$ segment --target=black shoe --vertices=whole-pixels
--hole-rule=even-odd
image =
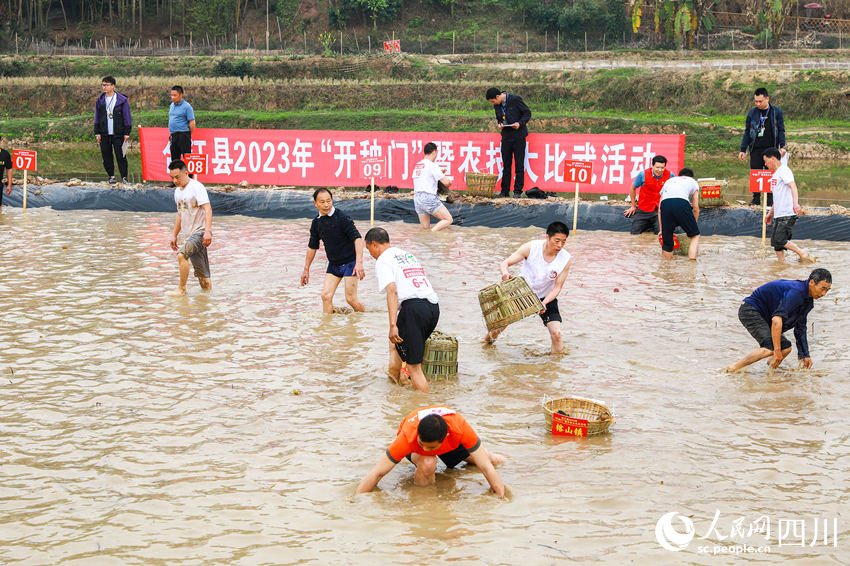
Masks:
[[[176,184],[172,183],[167,187],[170,188],[176,188]]]
[[[110,177],[107,182],[111,185],[116,185],[118,181],[114,178],[116,177]]]
[[[503,198],[509,198],[510,194],[510,192],[508,191],[501,191],[498,196],[498,197]]]
[[[125,177],[123,178],[122,179],[122,183],[125,184],[130,184],[129,180]]]
[[[752,199],[750,203],[751,206],[761,206],[761,203],[759,199]]]
[[[514,198],[522,198],[523,196],[523,192],[521,191],[514,191]]]

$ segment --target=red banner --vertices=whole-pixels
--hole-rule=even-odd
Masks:
[[[453,178],[452,190],[466,190],[465,172],[480,172],[501,175],[500,134],[494,133],[403,132],[235,129],[195,129],[192,152],[209,155],[209,171],[204,180],[208,183],[238,183],[244,180],[255,185],[334,186],[366,186],[371,179],[364,175],[364,162],[376,161],[384,164],[377,173],[371,168],[376,184],[413,188],[411,174],[415,165],[424,157],[422,152],[424,144],[432,140],[439,148],[437,163],[446,175]],[[549,134],[530,134],[527,139],[525,166],[525,188],[537,187],[547,191],[572,191],[575,187],[564,178],[566,160],[591,162],[593,167],[590,183],[581,188],[584,193],[627,193],[637,173],[650,167],[652,156],[663,155],[668,158],[668,169],[677,172],[684,164],[685,135]],[[167,128],[139,128],[144,180],[170,181],[166,166],[171,158]]]

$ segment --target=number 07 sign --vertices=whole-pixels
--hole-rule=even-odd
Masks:
[[[12,160],[13,162],[13,169],[31,171],[37,171],[37,152],[32,150],[13,150]]]

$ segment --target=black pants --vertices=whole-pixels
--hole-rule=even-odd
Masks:
[[[767,148],[758,148],[752,147],[750,153],[750,169],[767,169],[763,159],[763,153]],[[751,204],[761,205],[761,193],[753,193]],[[773,197],[772,193],[767,193],[767,206],[770,207],[773,205]]]
[[[501,144],[501,150],[503,165],[501,188],[501,194],[507,196],[510,191],[512,166],[515,164],[514,194],[518,194],[522,193],[524,182],[524,163],[526,147],[526,137],[518,137],[516,138],[503,138]]]
[[[182,155],[188,153],[192,152],[191,132],[187,131],[183,132],[175,132],[170,134],[170,148],[172,161],[182,159]]]
[[[100,147],[105,170],[109,177],[114,177],[115,171],[113,156],[113,151],[117,161],[120,174],[122,179],[128,178],[128,163],[126,157],[123,153],[122,148],[124,141],[124,135],[101,135]]]

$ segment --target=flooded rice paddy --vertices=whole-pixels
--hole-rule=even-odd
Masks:
[[[460,341],[459,379],[432,383],[430,396],[395,386],[385,377],[388,326],[384,297],[377,293],[371,257],[359,291],[368,313],[322,316],[318,291],[325,265],[322,252],[314,263],[310,287],[298,287],[310,222],[216,216],[210,253],[213,291],[203,295],[191,279],[188,299],[166,296],[176,286],[177,268],[168,244],[173,214],[3,209],[0,215],[0,437],[0,563],[9,565],[408,564],[724,564],[730,560],[699,551],[726,545],[770,545],[770,554],[753,552],[746,559],[762,563],[843,564],[850,559],[847,504],[850,463],[846,408],[850,402],[850,350],[847,339],[850,251],[845,243],[803,241],[834,278],[833,288],[808,317],[813,371],[798,371],[793,357],[772,376],[761,363],[733,376],[718,370],[755,347],[736,317],[739,301],[755,287],[774,278],[805,278],[812,267],[762,258],[757,238],[705,237],[698,262],[662,262],[655,237],[580,230],[566,242],[575,262],[560,300],[568,355],[548,357],[548,335],[536,316],[513,324],[493,347],[485,347],[476,291],[498,280],[498,261],[541,230],[450,227],[445,233],[423,234],[414,224],[386,223],[393,243],[417,254],[441,299],[441,329]],[[352,496],[357,485],[385,449],[408,410],[443,402],[465,414],[488,448],[509,458],[499,471],[511,494],[506,501],[489,494],[483,476],[473,468],[439,473],[436,486],[414,488],[411,465],[401,462],[370,495]],[[541,398],[569,394],[589,396],[611,405],[617,421],[607,436],[556,441],[545,429]],[[691,519],[696,536],[681,553],[663,549],[656,538],[656,523],[670,511]],[[783,520],[805,520],[805,545],[785,526],[785,545],[778,545]],[[770,520],[770,539],[746,529],[764,516]]]

